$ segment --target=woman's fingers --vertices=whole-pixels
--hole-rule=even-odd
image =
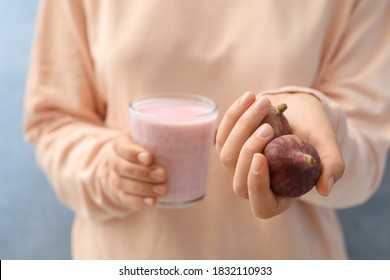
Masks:
[[[138,181],[120,176],[115,172],[110,172],[109,174],[108,183],[109,187],[116,198],[121,203],[130,207],[147,207],[154,206],[158,198],[164,195],[168,192],[168,188],[166,184],[162,183],[160,184],[156,184]]]
[[[127,193],[120,188],[118,186],[116,182],[121,182],[117,179],[109,179],[108,182],[109,186],[106,190],[108,196],[114,201],[124,207],[132,209],[134,208],[139,209],[146,207],[151,207],[155,205],[158,197],[152,195],[148,196],[143,196],[132,194]]]
[[[243,113],[234,107],[239,107],[239,105],[235,104],[228,110],[232,112],[225,115],[227,125],[225,126],[230,128],[231,124],[235,122],[228,135],[226,140],[222,139],[220,140],[219,145],[221,147],[220,154],[220,159],[226,168],[234,170],[242,146],[258,127],[261,122],[267,113],[271,105],[269,99],[265,97],[260,97]],[[223,131],[220,133],[226,134],[225,130],[226,128],[222,127]],[[241,116],[237,116],[241,113]]]
[[[145,166],[135,163],[126,160],[120,157],[116,157],[111,164],[113,169],[119,176],[130,179],[142,182],[151,183],[161,183],[165,182],[167,177],[165,169],[161,167],[157,166]]]
[[[162,196],[166,194],[168,190],[168,188],[165,183],[157,184],[143,182],[130,179],[120,176],[116,173],[112,173],[110,176],[109,181],[111,187],[117,190],[125,193],[129,195],[148,197],[152,196],[154,197],[158,196]]]
[[[152,165],[152,156],[150,152],[139,146],[134,143],[128,130],[124,130],[126,131],[121,132],[115,141],[113,147],[115,151],[119,156],[128,161],[146,166]]]
[[[264,155],[257,153],[253,155],[250,167],[250,170],[248,174],[248,193],[252,212],[256,217],[264,219],[270,218],[277,215],[281,213],[290,207],[294,202],[297,199],[295,198],[282,197],[274,194],[271,189],[270,186],[269,170],[267,161]]]
[[[240,197],[248,199],[248,182],[247,182],[249,170],[252,163],[253,155],[263,151],[265,147],[268,143],[273,137],[274,133],[272,127],[267,123],[260,126],[256,131],[244,144],[241,149],[237,163],[234,175],[233,182],[233,188],[236,194]]]
[[[120,193],[119,198],[121,202],[132,207],[132,208],[136,207],[137,208],[151,207],[155,206],[157,202],[157,198],[153,197],[143,197],[139,196],[129,195],[125,193]]]
[[[152,164],[152,157],[151,153],[134,143],[128,130],[122,132],[114,139],[113,148],[108,158],[106,181],[108,191],[113,198],[125,207],[147,207],[154,206],[158,198],[164,195],[168,192],[167,179],[167,175],[164,168]]]
[[[216,147],[218,152],[220,152],[225,143],[225,142],[234,126],[243,113],[251,106],[256,99],[255,94],[251,92],[247,92],[240,98],[228,109],[221,122],[216,136]]]

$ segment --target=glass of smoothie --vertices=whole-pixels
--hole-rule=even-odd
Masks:
[[[163,94],[139,97],[130,103],[130,115],[131,131],[134,141],[152,153],[155,164],[162,166],[167,170],[169,191],[165,196],[158,199],[157,203],[158,207],[176,208],[188,206],[195,202],[200,200],[205,196],[211,149],[214,141],[218,111],[218,107],[215,102],[202,96],[191,94]]]

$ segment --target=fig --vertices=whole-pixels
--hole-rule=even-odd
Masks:
[[[273,128],[274,132],[274,138],[284,135],[291,134],[291,129],[287,119],[284,115],[283,113],[287,108],[287,104],[283,103],[277,106],[271,106],[265,117],[261,123],[260,126],[264,123],[268,123]]]
[[[310,144],[297,135],[285,135],[272,139],[265,148],[263,153],[267,159],[269,165],[271,190],[277,195],[290,197],[299,197],[311,190],[317,182],[321,171],[321,162],[317,150]]]

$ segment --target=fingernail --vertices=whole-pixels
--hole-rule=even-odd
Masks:
[[[332,177],[331,176],[328,180],[328,195],[330,193],[333,187],[334,183],[334,178]]]
[[[152,188],[153,192],[157,194],[162,195],[166,193],[166,187],[162,185],[158,185],[156,186],[155,186]]]
[[[157,168],[150,172],[149,176],[151,176],[149,177],[155,180],[161,181],[165,180],[165,175],[164,171],[160,168]]]
[[[260,97],[256,102],[253,107],[254,110],[258,111],[262,111],[266,109],[268,107],[269,101],[266,97]]]
[[[141,152],[137,154],[137,158],[139,162],[145,165],[148,165],[150,163],[150,159],[147,153],[145,152]]]
[[[155,204],[155,199],[153,198],[147,197],[149,198],[145,198],[144,201],[145,205],[152,206]]]
[[[254,157],[253,157],[250,169],[251,173],[256,174],[258,174],[260,172],[261,168],[260,162],[258,158],[254,155]]]
[[[257,136],[260,138],[267,138],[271,136],[273,132],[271,127],[268,123],[262,125],[257,129],[256,133],[256,137]]]
[[[253,93],[251,92],[246,92],[241,98],[239,102],[242,105],[247,105],[251,104],[251,100],[253,97]]]

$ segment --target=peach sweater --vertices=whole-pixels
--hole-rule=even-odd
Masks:
[[[334,209],[353,206],[364,202],[373,194],[381,181],[390,140],[390,1],[318,0],[314,1],[236,0],[195,1],[173,0],[100,0],[88,1],[44,0],[41,4],[32,56],[25,107],[25,136],[35,145],[39,164],[47,175],[61,201],[75,212],[73,235],[73,257],[79,259],[347,259],[343,234]],[[103,186],[106,157],[114,136],[129,125],[128,104],[131,99],[147,92],[191,92],[205,95],[217,101],[222,114],[246,90],[257,92],[308,92],[321,99],[336,131],[346,165],[345,175],[334,187],[330,197],[321,197],[314,189],[282,214],[267,220],[256,219],[251,213],[248,202],[234,195],[230,178],[213,152],[206,198],[194,207],[176,210],[154,208],[140,211],[126,210],[111,200]]]

